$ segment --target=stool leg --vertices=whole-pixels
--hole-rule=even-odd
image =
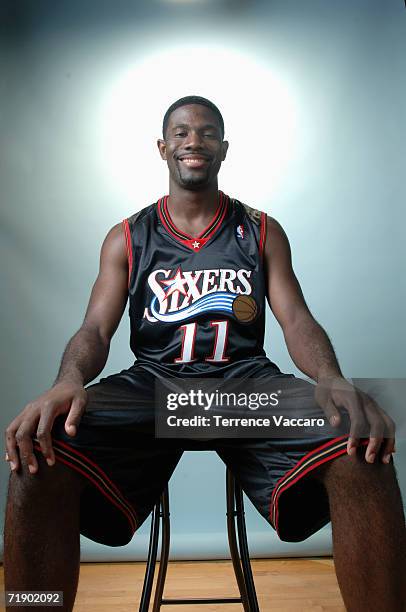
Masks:
[[[162,494],[161,499],[162,534],[161,547],[161,553],[159,569],[155,591],[153,606],[153,612],[159,612],[161,607],[165,581],[166,577],[168,563],[170,542],[170,519],[168,486],[167,485]]]
[[[150,601],[153,583],[157,554],[159,531],[159,502],[157,502],[152,513],[150,536],[147,563],[141,598],[139,609],[139,612],[148,612]]]
[[[244,576],[248,599],[250,612],[259,612],[259,609],[250,561],[246,530],[242,488],[237,482],[235,486],[236,510],[238,535],[241,557],[242,569]]]
[[[250,612],[249,602],[247,592],[244,576],[242,571],[236,535],[235,522],[235,481],[231,472],[227,467],[226,474],[226,489],[227,511],[227,522],[228,538],[231,557],[240,594],[244,609],[244,612]]]

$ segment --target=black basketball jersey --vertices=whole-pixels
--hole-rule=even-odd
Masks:
[[[265,286],[263,256],[266,228],[266,215],[220,192],[217,210],[211,222],[199,237],[192,237],[179,230],[174,224],[169,214],[166,196],[123,221],[126,238],[129,264],[129,312],[131,328],[131,348],[138,362],[168,366],[176,371],[189,371],[192,367],[198,372],[212,371],[226,364],[254,357],[265,356],[263,347],[265,320]]]

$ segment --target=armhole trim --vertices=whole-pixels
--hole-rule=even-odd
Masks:
[[[130,286],[133,264],[133,257],[131,240],[131,236],[128,219],[127,218],[122,221],[125,235],[127,255],[128,261],[128,287]]]
[[[259,249],[259,253],[262,260],[263,256],[265,244],[266,238],[267,221],[267,217],[266,213],[262,212],[261,211],[260,228]]]

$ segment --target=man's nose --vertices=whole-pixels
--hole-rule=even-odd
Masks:
[[[195,130],[191,130],[188,134],[186,141],[184,145],[189,148],[201,148],[202,146],[202,138],[201,134],[197,131]]]

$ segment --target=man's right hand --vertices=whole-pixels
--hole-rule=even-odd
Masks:
[[[6,460],[10,462],[11,471],[17,471],[22,463],[27,465],[30,473],[35,474],[38,470],[38,463],[33,450],[33,436],[37,437],[43,454],[49,466],[53,466],[55,462],[55,457],[52,445],[51,431],[55,420],[57,416],[68,413],[65,423],[66,433],[71,436],[75,435],[88,400],[87,393],[83,386],[70,382],[59,382],[48,391],[26,406],[22,412],[11,422],[5,432],[6,448]]]

